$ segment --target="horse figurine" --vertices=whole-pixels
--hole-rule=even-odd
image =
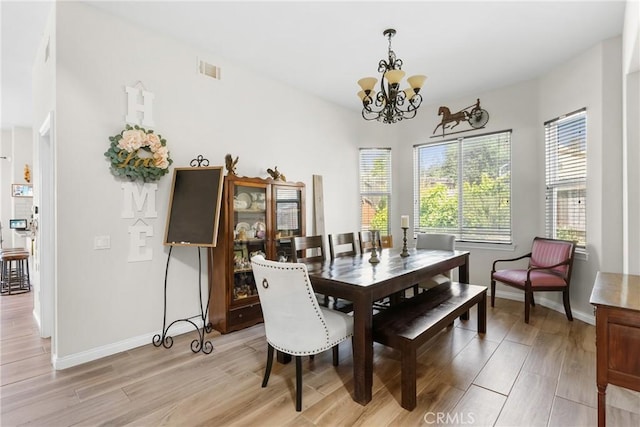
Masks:
[[[443,136],[446,128],[452,129],[458,125],[461,121],[468,121],[469,117],[469,113],[464,109],[455,113],[451,113],[449,108],[445,106],[440,106],[438,112],[438,116],[443,115],[442,120],[436,127],[433,132],[433,135],[441,125],[442,126]],[[451,126],[446,125],[455,121],[455,124]]]

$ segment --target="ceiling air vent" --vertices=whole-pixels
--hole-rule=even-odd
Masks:
[[[198,70],[200,74],[219,80],[221,79],[221,68],[206,62],[202,60],[198,60]]]

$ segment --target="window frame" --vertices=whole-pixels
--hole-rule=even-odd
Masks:
[[[512,170],[513,134],[512,128],[498,131],[468,136],[461,136],[436,142],[423,143],[414,145],[414,175],[413,179],[414,189],[413,229],[414,233],[425,232],[441,232],[455,234],[457,242],[480,244],[502,245],[507,246],[513,244],[513,216],[511,203],[513,190],[511,168]],[[472,237],[474,227],[465,226],[463,219],[465,202],[464,193],[465,178],[464,173],[465,150],[464,141],[476,142],[478,138],[507,138],[508,144],[508,170],[508,221],[508,226],[503,233],[493,232],[483,237],[494,235],[495,239]],[[441,145],[455,144],[457,152],[457,173],[455,179],[455,190],[457,194],[457,225],[453,227],[420,227],[420,220],[420,179],[422,172],[420,162],[420,149]]]
[[[567,192],[576,191],[580,193],[578,197],[583,205],[580,209],[566,209],[566,218],[580,216],[581,225],[583,229],[578,231],[584,233],[584,243],[576,241],[576,252],[585,252],[588,242],[587,227],[588,223],[587,214],[588,200],[587,196],[588,164],[587,158],[588,148],[588,119],[587,108],[585,107],[544,122],[545,200],[544,210],[545,234],[547,238],[570,240],[576,240],[567,236],[561,236],[558,215],[558,192],[563,191]],[[577,143],[584,145],[584,149],[572,150],[567,152],[565,156],[577,155],[583,158],[578,162],[574,160],[573,163],[581,163],[577,166],[571,163],[571,168],[577,170],[581,174],[570,173],[570,178],[563,179],[558,177],[561,173],[561,161],[557,159],[561,155],[557,146],[569,144],[579,132],[584,133]],[[558,125],[573,120],[582,120],[578,128],[562,138],[558,136]],[[549,151],[555,149],[555,154]],[[567,234],[572,233],[568,229]]]
[[[358,187],[360,198],[360,231],[365,232],[372,230],[369,226],[365,226],[363,222],[364,215],[363,208],[364,210],[365,199],[380,198],[386,198],[387,207],[386,205],[387,212],[386,229],[379,229],[380,235],[384,236],[391,234],[390,220],[391,214],[392,190],[392,149],[389,147],[361,147],[359,150],[358,162],[359,160],[358,171]],[[364,191],[363,188],[365,184],[364,179],[365,179],[363,165],[363,153],[371,153],[367,155],[373,162],[376,152],[382,153],[388,166],[386,181],[386,191],[381,191],[377,189],[369,191]]]

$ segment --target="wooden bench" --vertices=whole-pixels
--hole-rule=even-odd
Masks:
[[[448,282],[430,289],[373,316],[373,340],[382,344],[397,349],[401,352],[401,406],[408,410],[413,410],[416,406],[416,362],[417,349],[454,321],[456,317],[463,315],[476,304],[478,305],[478,333],[486,333],[486,287],[455,282]]]

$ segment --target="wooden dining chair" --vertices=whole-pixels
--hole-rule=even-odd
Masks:
[[[530,313],[530,306],[535,306],[533,292],[538,291],[562,291],[564,307],[569,322],[573,320],[570,304],[569,290],[576,244],[572,241],[535,237],[533,243],[531,252],[516,258],[495,260],[491,272],[491,307],[494,307],[496,282],[524,290],[525,323],[529,323]],[[529,257],[529,263],[527,268],[496,269],[498,263],[518,261]]]
[[[328,234],[330,256],[332,260],[338,258],[350,256],[354,256],[357,254],[355,233],[351,232],[351,233]],[[352,303],[348,301],[344,301],[341,303],[337,297],[333,297],[333,308],[341,311],[348,312],[352,310]]]
[[[314,236],[297,236],[292,238],[291,243],[292,262],[297,263],[305,263],[324,262],[326,259],[326,253],[324,243],[324,237],[321,235],[316,235]],[[324,299],[323,305],[328,308],[329,304],[329,295],[318,295],[318,297]]]
[[[385,235],[380,237],[380,248],[393,248],[393,236],[391,235]]]
[[[358,232],[358,237],[360,253],[363,254],[370,251],[373,247],[373,243],[372,234],[370,231]],[[376,248],[382,248],[382,244],[379,233],[376,233]]]
[[[353,316],[319,306],[315,298],[310,298],[314,293],[305,263],[284,263],[265,260],[260,254],[251,259],[253,272],[264,318],[264,325],[267,344],[267,360],[262,384],[263,388],[267,386],[273,362],[274,349],[295,357],[296,373],[296,411],[302,411],[302,356],[311,356],[333,348],[333,363],[336,367],[339,362],[338,345],[353,336],[354,323]],[[279,370],[280,375],[287,370]]]
[[[326,255],[324,243],[324,237],[320,234],[315,236],[295,236],[291,241],[292,246],[291,250],[292,254],[292,261],[295,262],[309,263],[316,262],[322,262],[326,260]]]
[[[331,259],[348,256],[353,256],[357,254],[356,249],[356,240],[355,233],[351,232],[352,233],[346,233],[330,234],[328,235],[330,255]]]

